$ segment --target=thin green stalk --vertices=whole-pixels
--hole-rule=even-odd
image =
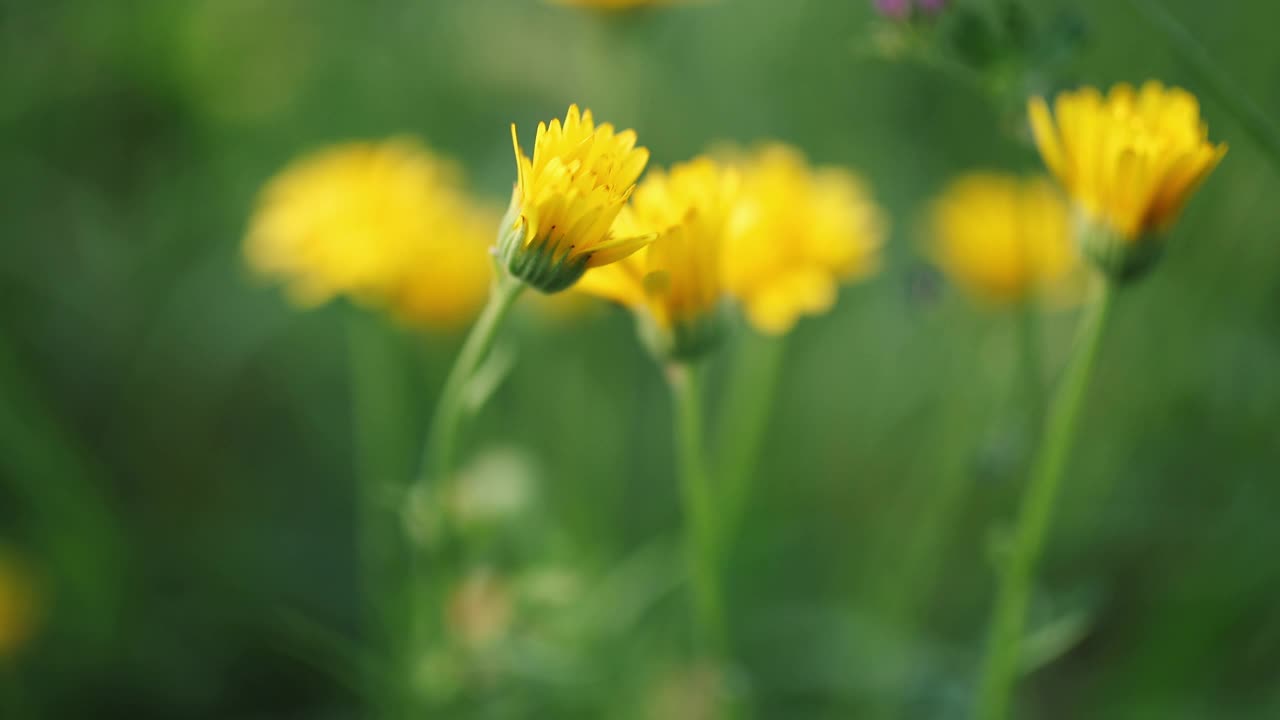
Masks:
[[[425,489],[438,499],[444,488],[452,483],[459,432],[463,419],[468,386],[493,347],[501,324],[526,286],[523,282],[500,272],[491,290],[488,301],[467,336],[446,379],[435,409],[424,445],[421,472],[417,480],[418,489]],[[440,641],[441,610],[451,571],[449,564],[437,547],[418,547],[410,550],[408,578],[410,613],[407,641],[411,657],[424,652],[433,644]],[[429,581],[424,572],[429,564],[436,570]],[[419,698],[421,702],[432,703],[430,698]]]
[[[1230,79],[1230,74],[1220,67],[1209,52],[1197,41],[1193,34],[1158,2],[1151,0],[1129,0],[1130,4],[1147,23],[1163,35],[1177,55],[1198,75],[1200,80],[1223,107],[1233,115],[1242,128],[1266,155],[1276,169],[1280,171],[1280,129],[1254,101]]]
[[[490,294],[489,301],[469,333],[447,378],[431,422],[423,460],[424,474],[420,481],[448,481],[453,472],[458,432],[462,418],[466,385],[491,349],[496,339],[497,331],[506,315],[525,288],[524,283],[501,274]]]
[[[743,346],[738,349],[726,392],[726,404],[721,415],[721,431],[717,447],[720,460],[720,492],[719,505],[722,509],[722,520],[718,542],[729,543],[740,525],[750,497],[754,473],[771,414],[786,345],[784,338],[765,337],[749,332],[744,334]]]
[[[1068,455],[1075,436],[1081,407],[1112,300],[1113,290],[1109,282],[1082,322],[1073,354],[1053,401],[1046,424],[1043,441],[1019,510],[1009,555],[999,574],[997,592],[989,633],[987,654],[976,706],[977,720],[1003,720],[1008,717],[1012,694],[1020,669],[1021,648],[1036,566],[1042,550]]]
[[[399,499],[403,497],[408,469],[405,462],[407,409],[403,405],[407,394],[396,349],[381,326],[362,313],[353,312],[348,320],[349,362],[356,469],[357,544],[363,620],[370,647],[375,653],[391,660],[393,668],[403,665],[405,652],[401,631],[407,621],[404,554],[397,508]],[[399,682],[387,689],[385,674],[375,673],[364,679],[368,703],[376,703],[383,717],[396,717],[402,689]]]
[[[710,477],[704,461],[703,420],[701,386],[697,365],[678,364],[669,367],[668,376],[673,401],[675,441],[677,450],[681,499],[685,516],[685,552],[694,599],[696,623],[702,650],[715,656],[723,653],[725,640],[722,602],[720,595],[718,559],[715,549],[717,533]]]
[[[1028,424],[1034,431],[1028,441],[1031,448],[1038,446],[1039,431],[1044,421],[1044,396],[1042,384],[1042,375],[1043,363],[1041,350],[1039,305],[1032,299],[1027,299],[1020,304],[1017,315],[1017,331],[1019,347],[1019,363],[1024,386],[1023,392]]]

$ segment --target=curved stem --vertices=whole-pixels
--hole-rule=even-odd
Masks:
[[[1254,101],[1230,79],[1230,75],[1218,65],[1211,55],[1196,39],[1193,34],[1159,3],[1152,0],[1129,0],[1129,4],[1154,28],[1162,34],[1179,57],[1188,64],[1224,108],[1233,115],[1239,124],[1268,158],[1276,169],[1280,171],[1280,129]]]
[[[745,334],[744,344],[735,355],[735,362],[726,393],[726,406],[720,416],[722,430],[717,447],[720,461],[720,507],[724,509],[720,540],[729,542],[740,525],[750,497],[754,471],[771,414],[785,348],[785,338],[765,337],[749,332]]]
[[[466,385],[493,346],[499,326],[525,287],[523,283],[504,274],[499,276],[488,302],[469,333],[447,378],[432,419],[424,452],[422,476],[420,482],[434,481],[438,482],[447,481],[453,470],[458,432],[461,422]]]
[[[703,454],[701,385],[696,365],[680,364],[668,368],[668,378],[672,393],[675,437],[679,466],[680,493],[685,517],[685,552],[694,599],[696,620],[700,643],[704,652],[715,655],[724,651],[723,615],[718,574],[717,538],[711,485]]]
[[[1023,389],[1025,408],[1030,427],[1034,429],[1028,443],[1032,449],[1037,446],[1041,429],[1045,420],[1042,381],[1042,364],[1039,315],[1039,307],[1033,299],[1023,301],[1018,309],[1017,330],[1019,349],[1019,362],[1024,385]]]
[[[1011,698],[1020,668],[1021,647],[1036,565],[1040,556],[1068,454],[1075,435],[1082,403],[1112,300],[1113,287],[1107,282],[1100,298],[1093,304],[1082,324],[1073,354],[1053,401],[1046,424],[1042,445],[1023,496],[1009,557],[999,574],[996,600],[990,627],[987,652],[975,715],[978,720],[1003,720],[1008,717]]]

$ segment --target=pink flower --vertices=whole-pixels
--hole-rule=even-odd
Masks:
[[[911,0],[875,0],[875,7],[881,14],[892,19],[905,19],[911,10]]]
[[[926,15],[936,15],[946,8],[949,0],[874,0],[875,8],[881,15],[894,20],[904,20],[908,18],[914,9]]]

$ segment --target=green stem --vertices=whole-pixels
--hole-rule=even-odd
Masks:
[[[1023,497],[1009,555],[999,574],[997,592],[988,641],[987,655],[977,701],[976,719],[981,720],[1003,720],[1008,717],[1012,693],[1020,670],[1021,647],[1036,565],[1041,553],[1068,455],[1075,435],[1082,403],[1112,300],[1113,288],[1108,283],[1082,323],[1072,357],[1056,394],[1046,424],[1043,442]]]
[[[1019,362],[1024,385],[1023,393],[1029,427],[1034,429],[1027,442],[1032,449],[1038,445],[1040,430],[1044,422],[1044,397],[1042,383],[1042,365],[1039,313],[1039,307],[1033,299],[1027,299],[1018,307],[1017,330],[1019,349]]]
[[[506,315],[525,288],[525,284],[502,273],[495,283],[488,302],[468,335],[446,380],[432,420],[425,448],[423,481],[448,482],[454,468],[458,432],[462,418],[467,384],[491,349],[496,339],[497,331]]]
[[[408,413],[403,404],[407,396],[397,352],[381,325],[360,312],[353,312],[348,321],[349,361],[356,473],[357,543],[362,610],[366,636],[373,651],[390,659],[395,667],[402,665],[405,650],[400,631],[407,617],[403,581],[406,571],[397,508],[405,490],[407,440],[404,435]],[[399,682],[386,689],[384,674],[374,673],[365,679],[366,701],[378,704],[381,717],[395,717],[402,690]]]
[[[1193,34],[1159,3],[1152,0],[1129,0],[1131,6],[1154,28],[1162,34],[1179,57],[1186,62],[1217,100],[1236,120],[1277,169],[1280,170],[1280,130],[1262,109],[1230,79],[1230,75],[1219,66],[1208,51],[1197,41]]]
[[[749,332],[744,334],[743,345],[735,355],[735,362],[728,386],[718,446],[721,472],[719,476],[722,514],[721,541],[729,542],[736,533],[750,497],[755,468],[770,419],[785,348],[784,338],[765,337]]]
[[[701,389],[697,365],[677,364],[669,368],[668,375],[673,401],[675,440],[678,458],[680,490],[685,518],[685,552],[694,599],[695,615],[700,644],[704,652],[717,656],[725,650],[724,626],[718,574],[717,536],[711,484],[703,454],[703,419]]]

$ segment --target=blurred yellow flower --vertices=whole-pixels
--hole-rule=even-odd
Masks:
[[[1057,95],[1052,114],[1044,98],[1032,98],[1029,103],[1030,123],[1042,158],[1073,201],[1082,222],[1081,245],[1086,254],[1110,273],[1126,274],[1151,256],[1151,249],[1134,250],[1146,236],[1167,229],[1176,219],[1188,199],[1224,156],[1227,146],[1209,143],[1197,100],[1187,91],[1150,80],[1137,91],[1127,83],[1113,86],[1105,97],[1093,86]]]
[[[636,132],[629,130],[618,133],[607,123],[596,126],[589,110],[582,112],[573,104],[562,124],[559,119],[538,126],[532,159],[522,153],[513,123],[512,136],[518,167],[518,177],[499,243],[499,260],[513,276],[544,292],[557,292],[574,284],[588,268],[605,265],[623,259],[645,245],[651,237],[615,235],[614,221],[632,193],[635,183],[648,161],[648,150],[636,147]]]
[[[7,552],[0,548],[0,663],[14,656],[28,640],[35,629],[37,616],[37,597],[33,581],[21,564]]]
[[[802,154],[792,148],[778,144],[766,146],[741,162],[742,196],[733,216],[723,262],[726,289],[743,304],[747,318],[759,330],[773,335],[787,332],[802,315],[823,313],[835,304],[839,282],[865,277],[878,267],[879,251],[888,225],[880,208],[874,204],[861,180],[846,170],[835,168],[811,169]]]
[[[654,349],[664,356],[687,357],[703,352],[716,338],[716,317],[722,295],[721,262],[723,244],[737,189],[736,175],[706,157],[673,166],[669,174],[651,172],[636,190],[632,204],[621,212],[616,227],[625,235],[657,237],[652,243],[622,261],[587,272],[577,286],[579,290],[624,304],[652,322]]]
[[[971,293],[993,302],[1017,302],[1039,292],[1053,289],[1069,277],[1078,265],[1076,250],[1072,244],[1069,210],[1055,187],[1045,178],[1023,179],[1016,176],[987,172],[976,172],[952,181],[933,205],[931,216],[932,233],[930,255],[946,274]]]
[[[407,138],[376,142],[355,142],[336,146],[302,157],[270,181],[262,192],[245,241],[245,251],[250,265],[260,273],[286,281],[290,297],[303,306],[315,306],[340,294],[390,309],[414,323],[439,328],[455,327],[469,320],[484,302],[492,271],[488,249],[499,212],[474,204],[461,189],[460,174],[454,166]]]

